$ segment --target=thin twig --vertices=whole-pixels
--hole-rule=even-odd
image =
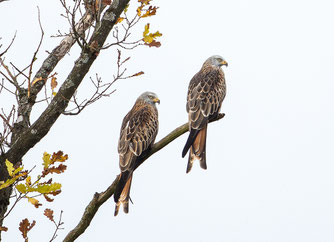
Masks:
[[[6,48],[4,52],[0,53],[0,57],[6,53],[12,45],[16,37],[16,35],[17,31],[16,30],[14,36],[11,41],[11,42],[7,48]]]
[[[31,77],[33,65],[36,59],[37,54],[41,46],[44,36],[44,30],[43,30],[40,18],[40,10],[38,6],[37,5],[38,13],[38,19],[39,25],[41,32],[41,37],[37,48],[36,51],[35,51],[30,65],[28,79],[28,97],[30,96],[31,82]]]

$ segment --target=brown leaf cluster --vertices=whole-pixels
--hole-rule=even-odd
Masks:
[[[28,242],[28,238],[27,235],[30,230],[35,226],[36,222],[35,220],[30,224],[29,220],[26,218],[22,220],[19,225],[19,230],[21,231],[22,235],[26,242],[27,240]]]
[[[42,177],[44,177],[50,173],[52,174],[53,173],[59,174],[64,172],[66,170],[67,166],[62,164],[60,164],[60,165],[56,167],[54,166],[52,166],[43,170],[42,175]]]
[[[149,43],[146,43],[144,44],[150,47],[157,47],[157,48],[161,46],[161,42],[154,40],[153,41]]]

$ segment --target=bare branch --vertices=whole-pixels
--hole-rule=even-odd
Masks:
[[[74,108],[64,112],[63,114],[66,115],[77,115],[84,109],[91,104],[95,102],[103,97],[110,97],[116,90],[109,91],[110,88],[116,81],[133,77],[143,74],[143,72],[139,72],[133,75],[128,76],[124,76],[126,69],[122,69],[122,65],[127,62],[130,58],[130,57],[126,58],[125,60],[121,61],[121,52],[122,51],[118,50],[117,64],[117,68],[116,75],[113,76],[113,80],[111,82],[107,83],[102,83],[101,79],[96,73],[96,81],[95,81],[91,78],[90,78],[95,88],[95,92],[93,93],[89,99],[86,99],[79,104],[75,94],[73,96],[73,101],[71,101],[75,104]]]
[[[6,48],[4,52],[0,53],[0,57],[6,53],[12,45],[16,37],[16,35],[17,31],[16,30],[14,36],[11,41],[11,42],[7,48]]]
[[[40,41],[36,50],[34,53],[32,60],[30,64],[28,79],[28,97],[30,96],[31,82],[31,77],[33,65],[36,59],[37,53],[38,53],[42,43],[44,36],[44,30],[43,30],[40,18],[40,10],[38,6],[37,5],[38,13],[38,19],[39,25],[41,32],[41,36]]]
[[[63,242],[72,242],[82,234],[84,233],[86,229],[90,224],[96,213],[101,205],[105,202],[113,195],[118,182],[119,174],[110,186],[103,192],[94,194],[93,198],[87,206],[81,219],[75,228],[68,233]],[[152,148],[148,154],[144,157],[143,162],[152,155],[157,152],[161,149],[180,136],[188,131],[189,127],[188,123],[185,123],[174,130],[158,142],[154,144]],[[213,122],[222,119],[225,115],[223,112],[214,119],[209,122]]]
[[[9,76],[8,78],[4,73],[0,71],[0,72],[11,84],[15,86],[15,88],[19,91],[20,89],[19,85],[15,76],[15,75],[12,74],[7,65],[6,66],[2,58],[0,58],[0,63],[1,65],[6,71]]]
[[[62,209],[60,213],[60,217],[57,224],[53,219],[53,223],[55,224],[56,228],[54,233],[50,241],[51,242],[55,240],[56,239],[58,230],[65,229],[60,227],[65,223],[63,222],[62,221],[62,216],[63,212]]]

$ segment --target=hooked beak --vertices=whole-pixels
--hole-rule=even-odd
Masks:
[[[224,66],[228,67],[228,64],[224,59],[221,63],[221,65],[226,65]]]
[[[156,103],[160,104],[160,99],[156,98],[155,99],[154,97],[153,102]]]

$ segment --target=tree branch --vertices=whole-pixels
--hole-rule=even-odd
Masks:
[[[68,233],[63,242],[71,242],[78,238],[82,234],[84,233],[86,229],[90,224],[96,213],[101,205],[105,202],[113,195],[118,182],[119,174],[110,186],[103,192],[94,194],[93,198],[87,206],[84,213],[76,227]],[[143,159],[144,162],[147,159],[152,155],[160,150],[180,136],[188,131],[189,129],[188,123],[185,123],[172,131],[166,136],[159,141],[155,143],[150,151]],[[211,122],[217,121],[223,118],[225,115],[224,113],[220,113],[216,118],[210,121]]]
[[[113,1],[112,5],[105,12],[100,25],[95,30],[88,44],[90,46],[84,49],[83,49],[80,56],[75,63],[75,64],[70,73],[60,88],[57,94],[48,106],[36,121],[29,128],[22,132],[16,140],[12,143],[12,147],[5,155],[8,160],[15,164],[17,162],[37,143],[45,136],[61,114],[63,113],[73,95],[84,78],[86,74],[98,55],[98,51],[103,45],[106,39],[117,20],[120,15],[130,0],[120,0],[118,1]],[[34,87],[38,82],[31,88],[31,96],[32,96]]]
[[[95,29],[91,37],[87,47],[82,50],[80,56],[76,61],[70,73],[60,88],[57,94],[48,106],[36,121],[30,126],[28,125],[22,129],[20,122],[23,117],[18,116],[18,122],[14,126],[15,132],[13,131],[11,143],[11,148],[4,154],[0,155],[0,177],[7,179],[8,175],[5,165],[6,158],[15,164],[21,161],[22,157],[46,135],[58,118],[64,111],[67,106],[69,101],[79,86],[97,57],[101,48],[104,44],[107,37],[120,15],[130,0],[114,0],[105,12],[99,24]],[[59,61],[67,52],[76,41],[70,36],[64,39],[65,43],[62,43],[57,47],[53,51],[43,63],[42,66],[35,76],[34,80],[41,77],[41,81],[36,82],[31,88],[30,93],[30,97],[25,102],[23,113],[29,117],[31,109],[35,102],[37,94],[43,87],[47,77],[55,67]],[[12,188],[8,187],[0,191],[0,218],[6,212]],[[86,21],[78,25],[78,33],[85,30],[86,25],[91,26],[93,19],[88,13]],[[0,219],[0,226],[2,225],[4,219]],[[26,88],[20,92],[27,92]],[[27,97],[26,93],[23,94]]]

